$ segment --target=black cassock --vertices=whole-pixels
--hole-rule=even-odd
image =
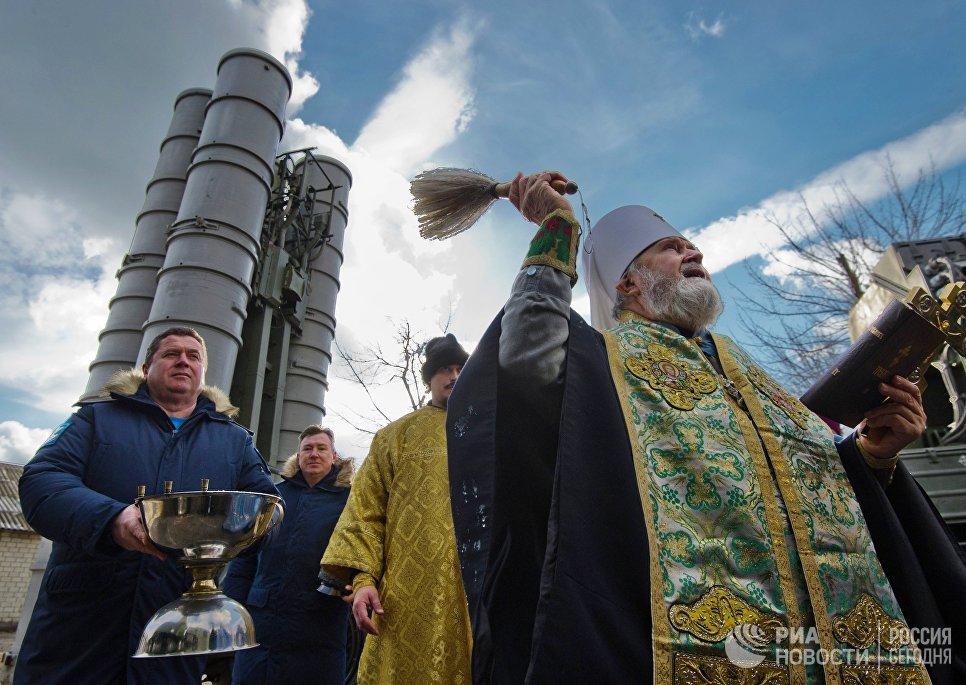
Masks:
[[[569,682],[618,683],[645,682],[652,675],[650,595],[647,536],[624,417],[611,377],[603,337],[571,309],[565,381],[549,391],[560,394],[560,416],[542,415],[526,389],[500,382],[498,363],[501,312],[490,326],[463,370],[447,407],[447,433],[451,496],[457,544],[474,637],[473,674],[474,683]],[[953,663],[928,667],[934,684],[966,683],[966,559],[934,506],[900,461],[890,486],[884,488],[852,448],[844,448],[843,460],[884,569],[909,626],[952,630]]]

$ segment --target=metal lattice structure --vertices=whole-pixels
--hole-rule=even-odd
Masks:
[[[309,424],[321,421],[325,414],[324,398],[335,330],[335,305],[340,286],[339,273],[344,259],[342,248],[348,217],[348,194],[352,181],[350,171],[338,160],[314,153],[312,148],[285,152],[276,159],[273,192],[267,207],[261,239],[263,262],[256,281],[243,336],[245,343],[232,386],[232,397],[241,409],[240,420],[256,433],[256,444],[270,462],[278,464],[296,450],[298,433]]]

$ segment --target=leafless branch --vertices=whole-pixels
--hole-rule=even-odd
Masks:
[[[741,297],[739,321],[752,346],[761,350],[769,367],[793,387],[803,391],[849,344],[847,329],[849,311],[870,284],[871,271],[889,244],[962,233],[966,225],[966,198],[961,194],[959,177],[950,183],[931,168],[920,170],[912,184],[904,184],[890,159],[882,167],[883,178],[889,191],[885,199],[872,203],[864,201],[844,182],[836,188],[832,200],[821,207],[813,207],[801,196],[804,212],[795,221],[784,221],[772,216],[765,217],[779,230],[785,244],[764,254],[767,261],[779,268],[782,277],[764,274],[757,265],[748,264],[745,269],[755,288],[755,297]]]
[[[350,372],[352,380],[362,387],[376,412],[387,421],[391,421],[388,416],[382,409],[373,396],[370,387],[374,382],[371,380],[367,380],[364,376],[366,372],[365,367],[367,361],[363,358],[359,358],[346,353],[339,342],[336,341],[337,350]]]
[[[374,435],[381,426],[377,426],[370,428],[362,425],[343,413],[330,407],[329,411],[337,417],[341,419],[354,429],[360,432],[370,435]]]
[[[351,426],[361,432],[372,434],[380,427],[393,420],[376,400],[373,391],[377,387],[391,387],[403,392],[411,408],[416,411],[427,402],[427,392],[423,385],[421,377],[421,359],[425,340],[430,337],[415,329],[407,318],[394,323],[393,344],[387,349],[378,341],[354,350],[348,350],[336,341],[336,349],[347,370],[347,374],[339,376],[362,387],[371,406],[365,412],[350,408],[341,413],[333,412]],[[440,323],[443,333],[448,332],[454,317],[454,308],[451,302],[445,318]]]

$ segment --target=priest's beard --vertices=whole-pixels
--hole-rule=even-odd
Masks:
[[[676,278],[658,273],[644,267],[637,267],[637,271],[642,281],[642,290],[641,299],[657,320],[673,324],[693,334],[704,332],[714,323],[723,311],[723,304],[716,288],[710,280],[698,276],[686,277],[682,275]]]

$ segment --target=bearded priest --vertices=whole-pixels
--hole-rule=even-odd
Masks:
[[[729,339],[709,331],[723,307],[697,247],[658,214],[645,206],[624,206],[603,216],[580,249],[580,227],[567,200],[549,186],[561,174],[543,173],[514,179],[509,198],[527,220],[540,225],[508,300],[467,364],[449,404],[447,423],[451,496],[462,575],[473,625],[473,682],[828,683],[966,683],[966,561],[938,514],[896,455],[922,433],[926,419],[917,386],[898,376],[879,387],[888,402],[869,412],[856,431],[842,440]],[[570,307],[579,250],[591,305],[593,329]]]

